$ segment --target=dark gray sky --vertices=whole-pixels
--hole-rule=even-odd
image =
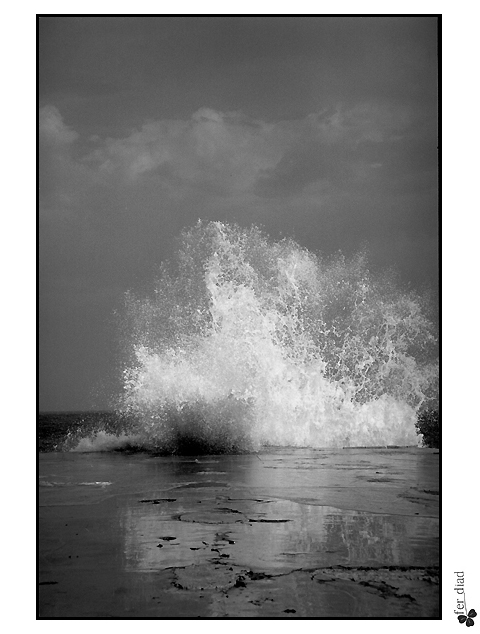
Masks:
[[[65,410],[106,407],[110,393],[119,388],[118,333],[112,311],[121,306],[125,290],[142,288],[152,279],[161,260],[171,257],[174,237],[199,218],[261,224],[271,236],[290,235],[308,249],[331,253],[340,249],[348,255],[368,242],[372,267],[397,267],[403,281],[415,287],[438,284],[437,244],[437,21],[435,17],[289,17],[120,17],[40,17],[39,133],[40,161],[40,409]]]

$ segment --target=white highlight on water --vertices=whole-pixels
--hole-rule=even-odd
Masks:
[[[184,233],[175,263],[163,265],[152,296],[140,299],[128,294],[124,329],[132,355],[124,374],[124,391],[121,410],[135,421],[132,428],[132,444],[165,451],[181,451],[188,447],[204,451],[251,451],[265,445],[325,447],[398,445],[416,445],[420,442],[415,429],[416,411],[435,396],[438,370],[433,351],[435,342],[433,326],[424,314],[422,297],[399,290],[390,276],[376,277],[369,272],[364,254],[347,261],[341,256],[326,262],[290,240],[274,242],[256,228],[244,229],[218,222],[200,223]],[[107,437],[98,438],[98,445],[108,446]],[[96,441],[90,440],[91,451]]]

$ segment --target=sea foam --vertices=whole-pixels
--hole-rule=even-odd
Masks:
[[[340,254],[327,260],[308,251],[289,239],[274,241],[255,227],[246,229],[218,222],[200,223],[182,234],[175,260],[163,264],[151,294],[143,298],[128,292],[121,326],[128,357],[123,375],[124,391],[119,401],[119,414],[130,421],[127,434],[117,439],[117,444],[162,452],[189,453],[254,451],[265,445],[324,447],[398,445],[419,445],[415,425],[417,410],[436,400],[438,377],[435,328],[426,313],[427,303],[422,296],[401,289],[392,275],[374,275],[369,269],[363,252],[348,260]],[[104,435],[82,440],[77,450],[100,450],[116,443]]]

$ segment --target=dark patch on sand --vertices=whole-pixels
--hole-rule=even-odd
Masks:
[[[274,576],[263,572],[254,572],[250,570],[245,574],[253,581],[254,581],[262,579],[268,579],[273,577]]]
[[[229,537],[229,533],[216,533],[215,535],[215,539],[221,541],[225,541],[229,543],[230,544],[235,544],[235,541],[233,540]]]
[[[290,522],[293,520],[289,519],[267,519],[261,518],[259,519],[248,519],[249,522],[270,523],[283,523]]]
[[[219,512],[229,513],[236,514],[241,514],[241,511],[235,510],[237,509],[232,509],[223,507],[219,507],[215,509],[215,510]]]
[[[153,499],[139,500],[140,503],[145,503],[156,504],[174,502],[176,501],[176,498],[157,498]]]

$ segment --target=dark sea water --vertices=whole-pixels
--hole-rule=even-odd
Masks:
[[[118,426],[119,416],[114,412],[96,412],[44,412],[39,414],[38,419],[38,448],[40,452],[47,452],[68,450],[73,443],[74,439],[86,434],[94,432],[99,429],[104,429],[114,433]]]
[[[137,451],[146,451],[152,453],[186,455],[196,455],[222,453],[251,453],[243,451],[229,451],[199,443],[190,437],[184,438],[182,442],[178,442],[174,450],[170,446],[165,452],[158,448],[139,446],[126,442],[122,442],[123,437],[127,436],[134,422],[123,414],[111,411],[85,411],[81,412],[42,412],[38,414],[37,436],[38,440],[38,449],[40,453],[78,451],[82,452],[115,451],[125,451],[129,453]],[[82,447],[82,443],[91,438],[96,438],[102,434],[109,438],[118,440],[104,447],[94,445]],[[372,446],[372,449],[384,447],[397,448],[396,444]],[[422,437],[418,436],[420,446]]]

